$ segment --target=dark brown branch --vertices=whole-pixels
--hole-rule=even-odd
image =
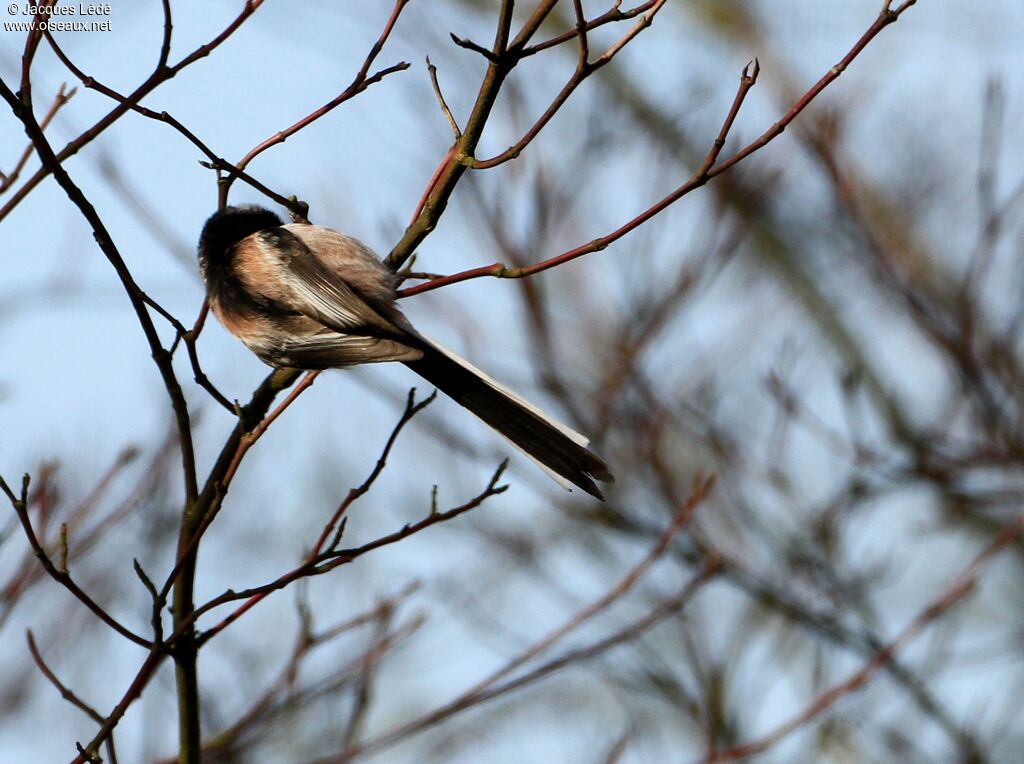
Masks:
[[[237,412],[237,407],[222,394],[213,384],[202,369],[198,355],[197,340],[204,326],[209,310],[208,302],[204,299],[196,320],[191,329],[179,334],[178,339],[184,341],[194,375],[194,380],[210,394],[220,405],[233,414]],[[170,352],[174,352],[173,345]]]
[[[515,38],[507,47],[507,52],[514,55],[517,61],[521,51],[551,13],[559,0],[542,0],[524,24]],[[504,38],[507,40],[507,33]]]
[[[488,61],[492,63],[497,63],[498,59],[497,55],[490,50],[466,38],[461,38],[450,32],[450,37],[454,44],[461,48],[475,52],[481,55]]]
[[[34,145],[30,142],[10,172],[5,174],[0,172],[0,193],[7,191],[16,181],[33,153]],[[47,112],[39,123],[40,129],[45,130],[56,114],[77,92],[76,88],[66,91],[66,84],[62,84]]]
[[[63,698],[82,711],[93,720],[99,724],[103,724],[104,718],[96,710],[82,700],[71,690],[59,680],[43,659],[38,649],[33,633],[30,629],[26,634],[28,647],[34,661],[39,669],[50,683],[58,690]]]
[[[218,155],[201,139],[166,111],[156,111],[143,106],[86,74],[74,64],[47,31],[47,38],[55,54],[70,72],[81,81],[84,87],[100,93],[125,106],[144,117],[169,125],[183,136],[205,155],[209,161],[203,165],[224,173],[230,178],[238,178],[269,198],[289,209],[296,209],[296,201],[270,189],[247,173]]]
[[[198,48],[173,66],[163,66],[158,68],[122,102],[92,126],[70,142],[56,155],[58,162],[62,162],[75,154],[101,134],[143,98],[165,82],[196,61],[208,55],[232,35],[255,11],[262,4],[262,0],[247,0],[237,17],[214,39]],[[18,189],[0,210],[0,220],[4,219],[40,182],[51,174],[52,170],[44,164],[41,168]],[[23,98],[28,94],[26,81],[23,85]],[[167,28],[167,21],[165,16],[165,36]]]
[[[616,0],[612,8],[601,15],[587,21],[585,27],[588,32],[607,24],[631,19],[645,12],[655,5],[658,0],[648,0],[626,11],[620,10],[622,0]],[[574,29],[553,37],[545,41],[526,47],[520,52],[519,57],[524,58],[572,40],[578,37],[578,30]]]
[[[164,20],[161,45],[157,67],[157,71],[166,67],[169,59],[173,28],[173,21],[170,0],[161,0],[161,7]]]
[[[479,170],[492,168],[518,157],[525,148],[531,143],[562,107],[579,85],[595,72],[612,60],[616,54],[646,28],[650,26],[654,17],[664,6],[667,0],[657,0],[648,12],[643,15],[626,34],[592,62],[588,61],[589,51],[586,20],[583,16],[582,4],[578,0],[574,0],[574,9],[576,14],[575,33],[578,41],[579,53],[577,66],[569,80],[545,111],[516,144],[510,147],[504,152],[489,159],[478,159],[472,156],[467,159],[471,168]]]

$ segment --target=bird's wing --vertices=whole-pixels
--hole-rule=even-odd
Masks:
[[[266,253],[273,253],[279,262],[263,264],[275,270],[275,279],[265,279],[262,284],[247,285],[251,289],[267,289],[267,284],[273,284],[275,293],[268,296],[342,334],[355,332],[394,339],[406,337],[407,332],[385,317],[378,308],[387,309],[387,304],[373,305],[349,286],[337,253],[327,262],[311,250],[302,239],[289,227],[263,229],[256,235],[261,241],[261,247],[241,248],[238,257],[257,252],[255,256],[266,257]]]
[[[274,350],[274,364],[307,369],[323,369],[357,365],[365,363],[417,360],[423,356],[423,351],[396,340],[353,334],[343,334],[328,330],[316,334],[304,336],[299,339],[279,341]]]

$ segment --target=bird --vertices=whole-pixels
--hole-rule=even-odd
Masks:
[[[397,276],[366,245],[338,231],[308,223],[286,223],[274,212],[254,204],[223,207],[208,218],[201,232],[197,254],[209,306],[223,326],[269,366],[314,370],[348,367],[366,363],[401,362],[506,438],[568,490],[573,484],[597,499],[604,500],[597,482],[610,483],[615,480],[604,460],[588,449],[588,438],[558,422],[463,359],[417,331],[396,305]]]

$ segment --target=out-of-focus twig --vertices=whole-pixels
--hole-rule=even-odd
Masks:
[[[636,621],[606,637],[586,646],[571,650],[518,677],[490,687],[474,695],[465,695],[413,721],[382,734],[339,755],[343,761],[385,749],[441,722],[455,714],[502,696],[521,687],[529,685],[561,669],[583,663],[620,645],[633,641],[655,625],[681,610],[696,592],[717,574],[719,567],[717,560],[711,558],[676,594],[665,599]]]
[[[972,592],[993,559],[1024,535],[1024,516],[1009,524],[993,540],[944,591],[941,596],[919,613],[898,635],[875,654],[872,659],[842,682],[832,687],[794,717],[756,740],[712,753],[704,759],[705,764],[714,764],[746,758],[764,752],[793,732],[809,723],[832,707],[840,700],[866,686],[877,673],[924,630]]]
[[[69,572],[59,570],[38,540],[28,513],[28,497],[29,475],[23,478],[20,496],[16,495],[3,478],[0,476],[0,489],[8,498],[18,517],[28,541],[39,563],[52,578],[63,586],[101,620],[119,634],[139,646],[150,648],[150,642],[127,628],[118,621],[83,590],[72,577]]]
[[[99,724],[103,724],[105,720],[94,708],[85,702],[61,681],[45,662],[37,646],[32,632],[28,631],[26,637],[29,650],[36,665],[50,683],[60,692],[61,696],[71,704],[79,709],[92,719]],[[113,764],[117,764],[117,756],[112,734],[105,742],[105,746],[109,760]]]

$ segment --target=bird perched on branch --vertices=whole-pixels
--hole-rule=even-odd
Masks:
[[[587,438],[552,419],[461,358],[416,331],[395,304],[396,276],[365,246],[349,236],[312,224],[285,224],[274,212],[252,205],[225,208],[208,218],[200,237],[199,258],[210,307],[223,325],[268,365],[313,370],[389,361],[402,362],[517,446],[567,489],[572,483],[599,500],[603,497],[595,481],[611,482],[613,477],[605,463],[587,448]]]

